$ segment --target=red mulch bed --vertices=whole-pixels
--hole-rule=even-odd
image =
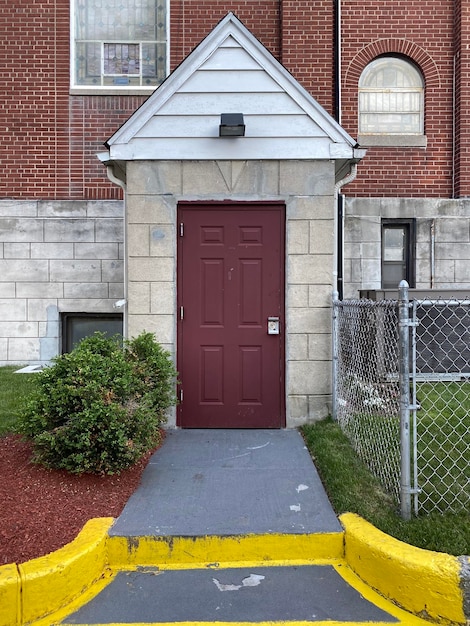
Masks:
[[[134,466],[118,475],[108,476],[87,475],[76,476],[63,471],[49,470],[31,463],[31,445],[17,436],[12,435],[0,438],[0,566],[9,563],[21,563],[57,550],[74,539],[89,519],[99,517],[118,517],[125,504],[138,485],[143,471],[150,457],[150,452]]]

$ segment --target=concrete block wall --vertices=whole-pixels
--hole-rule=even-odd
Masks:
[[[123,203],[119,201],[38,201],[0,200],[0,365],[13,363],[18,364],[45,363],[60,352],[60,312],[104,313],[113,311],[114,302],[123,297]]]
[[[217,162],[128,162],[127,167],[127,221],[128,335],[134,335],[144,330],[155,333],[158,341],[174,355],[176,347],[176,211],[178,202],[184,200],[229,200],[237,201],[282,200],[286,203],[286,391],[287,426],[292,427],[328,415],[331,398],[331,306],[334,230],[334,162]],[[176,420],[173,413],[170,424]]]
[[[405,198],[346,198],[345,206],[344,241],[344,298],[357,298],[361,289],[381,289],[381,218],[394,219],[405,219],[412,218],[416,220],[416,288],[454,289],[470,289],[470,200],[462,199],[457,200]]]

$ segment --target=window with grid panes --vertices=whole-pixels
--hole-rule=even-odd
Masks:
[[[413,64],[402,58],[390,57],[380,57],[371,62],[364,70],[359,81],[359,131],[361,135],[379,134],[392,135],[422,135],[424,131],[424,83],[420,72]]]
[[[73,58],[72,87],[95,88],[129,89],[156,88],[167,76],[167,51],[168,29],[167,0],[73,0]]]

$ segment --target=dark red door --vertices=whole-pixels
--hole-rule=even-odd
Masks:
[[[178,368],[181,384],[181,401],[178,407],[178,425],[187,428],[279,428],[285,426],[284,403],[284,307],[284,206],[279,204],[195,204],[180,204],[178,211]],[[280,332],[276,334],[277,318]]]

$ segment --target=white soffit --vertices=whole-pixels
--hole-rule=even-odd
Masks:
[[[356,149],[357,144],[249,31],[233,14],[229,13],[150,97],[108,141],[109,160],[174,159],[204,160],[211,159],[360,159],[364,152]],[[220,114],[232,112],[243,113],[246,129],[245,137],[219,137]]]

